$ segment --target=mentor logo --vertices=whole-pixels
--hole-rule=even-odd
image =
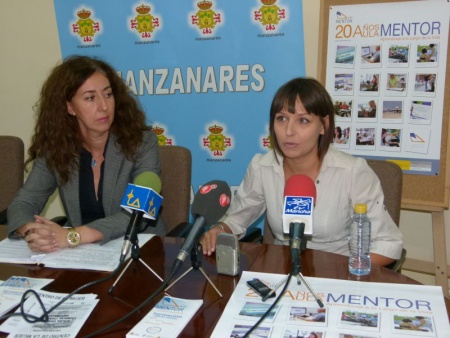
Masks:
[[[92,11],[84,8],[75,13],[79,20],[72,24],[72,33],[76,34],[81,38],[82,42],[88,44],[93,42],[96,34],[100,31],[101,27],[100,23],[92,18]]]
[[[146,4],[143,4],[135,8],[137,15],[133,18],[130,19],[130,28],[136,32],[140,37],[140,38],[144,40],[151,39],[154,31],[160,27],[160,18],[153,15],[151,12],[152,9],[150,5]]]
[[[161,300],[161,305],[166,306],[180,307],[179,306],[171,297],[163,297],[162,302]]]
[[[346,14],[340,11],[337,11],[336,14],[336,23],[339,24],[348,23],[352,23],[352,17],[347,16]]]
[[[286,9],[280,7],[275,3],[279,0],[260,0],[262,6],[255,10],[254,10],[253,14],[254,20],[259,22],[264,28],[266,32],[276,31],[280,24],[282,20],[285,20],[287,15]]]
[[[191,13],[191,25],[196,26],[203,36],[207,36],[212,35],[217,27],[222,24],[223,17],[222,13],[213,8],[213,1],[201,1],[196,3],[196,7],[199,9],[195,13]]]
[[[214,157],[222,157],[227,148],[232,147],[232,142],[231,138],[226,136],[223,132],[224,128],[220,125],[214,124],[207,129],[211,133],[202,139],[203,141],[203,147],[207,148],[211,152]]]
[[[188,307],[184,304],[178,304],[173,298],[166,296],[167,297],[163,297],[163,299],[154,307],[162,311],[167,312],[171,315],[176,315],[174,314],[184,312],[187,308]]]

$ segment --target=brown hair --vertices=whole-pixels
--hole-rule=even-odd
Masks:
[[[25,163],[27,165],[38,157],[44,157],[48,168],[57,172],[63,185],[67,182],[71,174],[78,169],[78,160],[82,144],[82,139],[77,120],[67,113],[67,102],[70,102],[77,91],[92,74],[99,72],[106,76],[109,81],[115,101],[115,114],[113,123],[110,130],[116,137],[118,145],[127,158],[131,161],[135,160],[137,149],[143,140],[143,130],[151,130],[151,127],[146,125],[145,113],[136,99],[132,95],[128,87],[112,67],[101,59],[85,56],[70,56],[52,70],[42,87],[39,100],[34,107],[36,114],[36,123],[31,145],[28,151],[29,156]]]
[[[319,136],[318,157],[320,161],[322,161],[334,137],[334,107],[330,96],[327,91],[317,80],[310,78],[294,78],[279,88],[274,97],[270,109],[270,124],[269,128],[274,148],[279,155],[284,156],[281,151],[274,130],[274,125],[275,115],[281,111],[286,110],[290,113],[295,114],[295,104],[298,98],[307,112],[320,117],[325,130],[324,134]],[[329,122],[327,127],[324,122],[324,118],[328,116]]]

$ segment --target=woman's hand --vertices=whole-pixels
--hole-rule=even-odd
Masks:
[[[35,222],[28,223],[18,229],[20,234],[22,234],[30,249],[35,252],[43,252],[47,253],[56,251],[62,248],[69,247],[66,239],[67,229],[63,228],[58,224],[38,215],[35,215]]]
[[[203,253],[203,254],[208,256],[212,255],[213,251],[214,253],[216,248],[216,243],[218,234],[223,233],[232,233],[230,228],[224,223],[220,222],[212,227],[204,234],[200,240],[200,244],[202,245]]]

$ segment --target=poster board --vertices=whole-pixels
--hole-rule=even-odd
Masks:
[[[437,286],[354,281],[312,277],[306,278],[315,294],[322,299],[324,307],[320,309],[316,300],[303,283],[298,284],[294,278],[291,279],[284,294],[265,319],[253,333],[258,337],[359,337],[396,337],[400,338],[413,337],[448,337],[448,319],[442,290]],[[275,288],[286,277],[278,274],[243,271],[242,275],[221,316],[210,338],[231,337],[243,337],[273,302],[276,298],[270,298],[264,303],[259,296],[248,287],[245,281],[258,278],[271,288]],[[277,297],[282,290],[281,286],[277,292]],[[414,322],[413,327],[405,323]],[[418,322],[422,316],[425,321]]]
[[[450,163],[448,163],[450,156],[450,148],[448,147],[449,125],[450,96],[447,90],[444,96],[443,109],[440,160],[439,171],[437,175],[431,176],[404,174],[403,179],[402,202],[402,208],[407,209],[430,211],[441,211],[449,206],[450,174]],[[339,6],[386,3],[393,2],[389,0],[321,0],[320,18],[319,45],[318,79],[324,84],[326,80],[328,45],[329,20],[330,6]],[[441,55],[441,62],[446,62],[445,89],[450,85],[450,65],[449,48],[446,55]]]

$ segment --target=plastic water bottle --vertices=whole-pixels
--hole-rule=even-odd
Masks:
[[[356,204],[354,207],[354,213],[351,221],[349,239],[349,248],[350,252],[349,263],[349,272],[354,275],[360,276],[369,274],[371,269],[370,247],[371,235],[371,222],[367,215],[367,204]]]

